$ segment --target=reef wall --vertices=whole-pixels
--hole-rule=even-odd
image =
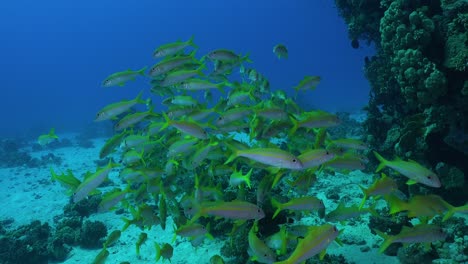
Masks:
[[[440,1],[422,0],[385,0],[377,1],[355,0],[336,0],[336,6],[347,24],[352,47],[359,48],[359,41],[376,46],[376,55],[370,58],[365,57],[365,74],[371,85],[370,99],[367,107],[368,117],[364,124],[367,135],[367,142],[375,149],[387,155],[396,155],[405,159],[413,159],[425,163],[439,174],[443,187],[438,192],[445,193],[448,200],[455,203],[464,203],[466,199],[468,168],[468,11],[468,1],[444,0]],[[453,188],[463,190],[451,191],[449,198],[446,191]]]

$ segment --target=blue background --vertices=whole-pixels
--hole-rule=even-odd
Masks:
[[[124,99],[132,99],[140,90],[145,89],[145,95],[149,96],[149,84],[141,79],[121,87],[102,88],[99,84],[110,74],[119,71],[153,65],[156,61],[151,57],[153,50],[160,45],[178,40],[186,40],[194,35],[196,44],[200,47],[197,58],[214,49],[225,48],[244,54],[248,52],[255,63],[247,66],[256,69],[269,79],[272,90],[283,89],[292,95],[292,89],[306,75],[319,75],[323,78],[316,90],[301,96],[299,103],[306,108],[314,107],[330,111],[351,111],[361,109],[368,101],[369,86],[363,74],[364,57],[373,54],[372,48],[362,47],[357,50],[351,48],[344,22],[340,17],[332,1],[320,0],[277,1],[255,0],[221,1],[217,0],[191,1],[174,0],[168,1],[144,0],[112,1],[108,0],[92,1],[88,0],[74,1],[69,0],[33,1],[16,0],[4,2],[0,11],[0,73],[0,111],[2,118],[1,136],[41,134],[48,132],[50,127],[56,127],[57,133],[79,129],[92,123],[97,111],[107,104]],[[272,52],[273,45],[284,43],[289,51],[289,60],[278,60]]]

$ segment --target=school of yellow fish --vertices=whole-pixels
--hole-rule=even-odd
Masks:
[[[221,49],[213,50],[199,59],[195,57],[197,48],[192,39],[160,45],[152,55],[159,60],[155,65],[137,70],[128,70],[112,74],[103,81],[102,87],[122,86],[136,78],[147,78],[151,86],[150,90],[168,109],[162,112],[155,112],[152,100],[142,98],[141,91],[134,99],[120,101],[104,107],[96,114],[95,122],[115,122],[115,135],[107,141],[100,151],[99,158],[115,157],[106,166],[86,175],[81,181],[70,171],[59,175],[51,170],[52,177],[66,188],[75,203],[101,192],[98,187],[107,179],[110,170],[118,170],[120,179],[127,186],[104,193],[97,212],[105,212],[123,207],[132,214],[130,219],[124,218],[124,227],[111,233],[94,263],[104,263],[109,255],[107,248],[119,240],[121,234],[131,225],[137,225],[142,231],[136,244],[136,255],[140,254],[139,248],[148,238],[147,232],[156,225],[166,228],[167,217],[171,217],[176,226],[173,240],[160,245],[155,243],[156,255],[155,260],[172,258],[173,252],[172,244],[178,237],[189,239],[194,247],[201,245],[205,238],[211,238],[210,227],[200,224],[199,218],[232,220],[233,231],[243,225],[250,229],[247,237],[251,259],[261,263],[300,263],[316,255],[322,259],[329,244],[338,239],[340,232],[332,222],[343,221],[368,213],[376,214],[372,203],[365,208],[367,198],[384,199],[388,202],[391,214],[407,212],[408,216],[425,219],[424,224],[406,228],[398,235],[390,236],[376,230],[384,239],[380,252],[384,251],[391,243],[428,243],[446,238],[444,232],[436,226],[429,224],[428,220],[437,215],[444,215],[444,221],[456,213],[467,213],[467,206],[453,207],[437,195],[414,196],[406,202],[396,195],[398,190],[395,180],[384,174],[368,188],[361,187],[364,197],[361,203],[350,207],[340,204],[336,210],[327,213],[323,201],[307,194],[313,184],[328,170],[350,171],[364,169],[367,161],[368,146],[360,140],[348,138],[332,139],[326,129],[341,124],[336,115],[319,110],[305,111],[282,91],[271,92],[268,80],[256,70],[247,67],[251,62],[248,55],[241,55],[229,50]],[[387,160],[374,151],[380,163],[377,171],[387,167],[407,177],[409,184],[422,184],[434,188],[441,186],[438,176],[415,161]],[[258,231],[263,219],[267,217],[274,219],[284,210],[301,214],[316,211],[324,225],[312,226],[284,224],[279,227],[280,232],[264,238]],[[294,88],[297,93],[315,89],[321,80],[320,76],[307,76]],[[279,202],[279,186],[290,189],[288,202]],[[272,51],[280,58],[287,58],[287,48],[278,44]],[[40,137],[39,142],[45,144],[58,138],[53,131]],[[211,258],[211,263],[224,263],[222,256],[216,255]],[[267,202],[273,206],[275,212],[263,212]],[[220,94],[219,100],[213,100],[213,92]],[[245,135],[244,140],[238,140],[239,135]]]

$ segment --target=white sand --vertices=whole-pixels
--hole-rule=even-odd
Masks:
[[[29,224],[31,220],[35,219],[53,224],[53,217],[63,213],[63,208],[68,202],[69,197],[65,196],[65,190],[59,183],[50,181],[49,167],[35,168],[18,167],[16,168],[0,169],[1,188],[0,199],[5,206],[0,207],[0,219],[11,217],[15,219],[14,227],[25,224]],[[155,255],[154,242],[163,243],[171,243],[173,237],[172,220],[169,218],[166,230],[162,230],[160,226],[145,231],[148,235],[148,240],[141,248],[141,257],[136,257],[135,250],[135,242],[142,231],[134,226],[130,226],[122,235],[121,239],[114,245],[109,248],[110,253],[107,263],[120,263],[120,261],[129,261],[133,264],[146,263],[154,261]],[[338,228],[344,230],[340,237],[345,237],[349,240],[356,241],[364,240],[371,249],[369,252],[361,252],[361,246],[355,245],[345,245],[341,247],[333,243],[327,251],[331,254],[342,254],[349,260],[358,263],[398,263],[396,258],[376,253],[378,249],[371,247],[378,242],[377,238],[369,232],[367,215],[360,220],[356,220],[356,226],[343,226],[337,224]],[[325,197],[325,193],[339,187],[341,199],[349,199],[348,205],[360,202],[361,192],[355,183],[372,182],[371,175],[357,171],[347,175],[337,173],[335,176],[329,175],[320,175],[318,182],[310,192],[323,200],[328,212],[338,205]],[[76,176],[80,177],[87,171],[95,172],[96,166],[94,161],[98,159],[98,152],[106,139],[97,139],[93,141],[95,148],[86,149],[75,147],[61,148],[53,151],[47,150],[31,153],[37,158],[50,152],[64,159],[60,169],[51,164],[57,173],[62,173],[70,168]],[[205,240],[204,244],[195,250],[189,242],[179,237],[174,246],[173,264],[184,263],[209,263],[209,257],[219,253],[224,241],[218,240],[211,241]],[[63,263],[90,263],[100,250],[86,250],[79,247],[74,247],[69,258]],[[88,219],[103,221],[107,225],[109,233],[116,229],[121,229],[123,222],[120,217],[113,212],[99,214],[94,214]],[[109,175],[118,183],[116,170]],[[306,217],[303,222],[308,222]]]

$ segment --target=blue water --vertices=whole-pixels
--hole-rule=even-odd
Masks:
[[[323,78],[316,91],[304,94],[299,101],[304,107],[313,107],[331,111],[351,111],[359,109],[367,103],[369,86],[363,74],[364,57],[373,54],[372,48],[362,47],[356,50],[351,47],[344,22],[331,1],[320,0],[276,1],[256,0],[220,1],[216,0],[194,1],[157,1],[153,0],[135,1],[86,0],[78,1],[65,0],[37,1],[16,0],[3,3],[0,12],[0,31],[2,38],[0,42],[0,83],[1,87],[0,108],[2,115],[2,128],[0,135],[36,135],[47,132],[50,127],[57,127],[57,133],[77,130],[92,123],[96,112],[106,104],[127,98],[132,98],[143,88],[149,97],[149,85],[143,80],[129,83],[123,87],[102,88],[101,81],[110,74],[118,71],[152,65],[156,62],[151,56],[153,50],[159,45],[177,40],[185,40],[194,34],[196,43],[200,48],[196,56],[201,57],[212,49],[227,48],[243,54],[248,53],[255,64],[250,65],[268,78],[272,89],[282,89],[291,94],[292,88],[306,75],[319,75]],[[284,43],[289,50],[289,59],[279,61],[272,52],[273,45]]]

